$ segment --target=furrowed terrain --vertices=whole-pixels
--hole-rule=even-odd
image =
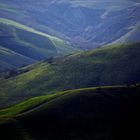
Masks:
[[[139,85],[132,85],[130,86],[115,86],[101,87],[91,88],[72,90],[61,92],[55,93],[55,94],[37,97],[24,101],[18,104],[5,109],[0,109],[0,128],[1,136],[7,140],[12,140],[10,139],[19,140],[57,140],[94,140],[112,140],[134,138],[138,136],[137,126],[138,126],[140,103],[139,104],[140,94],[140,89]]]
[[[40,63],[27,67],[23,68],[16,72],[7,74],[0,80],[0,97],[1,107],[2,107],[16,103],[28,98],[36,96],[48,94],[60,91],[72,89],[92,87],[104,85],[118,85],[138,83],[140,82],[140,61],[139,63],[140,55],[140,43],[132,43],[134,44],[115,46],[110,46],[94,50],[67,56],[62,58],[50,59],[45,60],[47,61],[38,62]]]

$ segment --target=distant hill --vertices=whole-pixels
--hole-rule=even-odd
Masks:
[[[88,51],[71,55],[65,57],[52,59],[47,59],[46,61],[42,61],[37,64],[19,70],[19,74],[5,76],[5,79],[1,79],[0,84],[0,96],[1,106],[3,106],[15,103],[33,96],[42,95],[70,89],[74,89],[81,88],[98,86],[105,85],[120,85],[127,84],[140,83],[140,65],[139,61],[140,57],[140,43],[133,43],[135,44],[124,45],[110,46],[98,49],[92,51]]]
[[[140,39],[140,29],[138,26],[140,22],[140,15],[139,17],[140,9],[140,1],[130,0],[117,0],[119,1],[111,0],[102,0],[104,1],[96,0],[85,0],[87,1],[79,0],[45,0],[41,1],[35,0],[16,0],[12,1],[8,0],[6,1],[2,0],[0,3],[0,17],[5,17],[11,19],[45,33],[59,37],[65,39],[69,41],[77,47],[78,46],[85,50],[103,46],[112,43],[120,42],[123,44],[130,41],[130,42],[139,41]]]
[[[39,60],[46,58],[54,57],[58,56],[65,55],[78,51],[78,49],[72,47],[70,43],[66,41],[60,39],[56,37],[54,37],[38,31],[34,29],[21,24],[11,20],[3,18],[0,18],[0,31],[1,29],[0,36],[0,45],[2,46],[0,49],[0,57],[2,62],[3,60],[3,63],[8,63],[9,65],[9,67],[1,65],[1,68],[2,70],[11,69],[14,67],[30,64]],[[9,55],[6,53],[7,52],[9,52]],[[12,66],[10,68],[10,65],[14,65]],[[4,53],[5,50],[5,54]]]
[[[45,139],[50,140],[75,140],[94,140],[116,140],[120,138],[124,139],[133,138],[138,138],[140,133],[137,133],[137,129],[139,118],[139,113],[140,105],[139,100],[140,96],[139,94],[140,90],[139,86],[128,86],[130,87],[122,86],[109,86],[107,87],[101,87],[81,89],[67,91],[63,92],[59,92],[55,94],[43,96],[35,97],[5,109],[0,109],[0,125],[1,137],[7,140],[41,140]]]
[[[27,60],[24,63],[24,59],[20,57],[21,63],[17,64],[15,59],[10,57],[12,63],[4,62],[6,61],[1,62],[2,66],[0,72],[11,69],[21,66],[29,64],[38,60],[41,60],[45,58],[50,58],[70,54],[78,51],[87,50],[114,44],[125,44],[134,42],[138,42],[140,39],[140,1],[127,0],[119,1],[111,0],[98,1],[96,0],[89,0],[85,1],[81,0],[45,0],[41,1],[35,0],[13,0],[11,3],[11,0],[0,0],[0,46],[4,48],[9,49],[13,51],[28,58],[28,63]],[[17,65],[12,64],[13,63]]]

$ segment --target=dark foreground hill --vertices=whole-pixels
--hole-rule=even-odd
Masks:
[[[140,97],[140,86],[117,86],[111,87],[102,87],[73,90],[62,92],[57,93],[52,95],[43,96],[30,99],[10,107],[6,109],[0,110],[0,130],[1,134],[0,137],[9,140],[71,140],[115,140],[122,139],[126,140],[129,138],[133,139],[138,138],[139,135],[137,127],[139,126],[138,121],[139,123]]]
[[[103,85],[118,85],[138,83],[140,82],[140,43],[136,43],[128,45],[112,46],[103,48],[76,54],[61,58],[45,60],[37,64],[20,70],[22,74],[8,76],[0,81],[0,98],[1,106],[12,104],[34,96],[42,95],[70,89],[84,88],[89,87],[93,87]]]

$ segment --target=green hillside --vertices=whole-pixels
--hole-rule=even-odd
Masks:
[[[32,63],[36,60],[40,60],[46,58],[54,57],[64,55],[70,54],[79,50],[73,47],[72,47],[70,43],[66,41],[60,39],[56,37],[48,35],[44,33],[38,31],[34,29],[21,24],[14,21],[8,19],[0,18],[0,46],[14,53],[14,56],[10,57],[7,55],[2,54],[4,56],[1,56],[1,53],[0,53],[0,57],[4,57],[7,59],[11,59],[13,61],[8,61],[9,65],[13,65],[13,62],[15,67],[23,65],[27,61],[29,62],[26,64]],[[19,59],[18,61],[22,61],[21,62],[17,62],[17,58],[16,60],[15,56],[16,58],[18,54]],[[0,52],[4,50],[1,49]]]
[[[52,101],[54,101],[60,98],[61,98],[60,102],[61,101],[66,98],[67,100],[67,97],[70,98],[73,96],[78,96],[76,95],[83,93],[81,94],[85,93],[87,94],[91,92],[95,92],[95,94],[98,90],[102,89],[104,91],[108,89],[112,90],[113,89],[126,88],[128,87],[123,86],[119,86],[119,85],[117,86],[109,86],[101,87],[87,88],[81,89],[69,90],[52,94],[41,96],[35,97],[24,101],[18,104],[16,104],[7,108],[3,109],[0,109],[0,117],[1,119],[14,117],[15,116],[20,116],[25,115],[29,113],[29,114],[31,113],[32,115],[32,112],[36,112],[36,110],[41,110],[39,109],[44,108],[45,110],[46,104],[50,103],[48,102],[56,103]]]
[[[53,93],[59,91],[88,87],[91,87],[103,85],[111,85],[139,83],[140,81],[140,65],[139,61],[140,57],[140,48],[139,50],[140,43],[131,44],[123,46],[111,46],[103,48],[76,54],[61,58],[51,59],[44,61],[30,67],[25,68],[26,72],[16,76],[7,79],[3,79],[0,83],[0,96],[1,106],[3,106],[11,104],[16,103],[22,100],[39,95],[43,95],[47,93]]]
[[[132,136],[134,138],[139,135],[132,130],[136,130],[138,124],[136,124],[139,118],[138,116],[140,107],[139,98],[140,98],[139,94],[140,90],[139,86],[110,86],[106,87],[102,87],[79,89],[75,90],[71,90],[63,92],[59,92],[53,95],[49,95],[32,98],[28,100],[22,102],[18,104],[5,109],[0,110],[0,130],[5,139],[10,140],[15,140],[13,134],[18,134],[21,138],[26,140],[26,137],[35,140],[45,140],[43,139],[52,140],[66,140],[64,139],[73,140],[103,140],[115,140],[120,138],[126,139]],[[16,130],[20,125],[20,129]],[[12,136],[9,138],[7,137]]]
[[[0,112],[0,118],[6,118],[13,117],[20,114],[21,112],[21,114],[29,111],[30,113],[30,109],[31,110],[38,107],[39,106],[45,103],[46,102],[50,101],[67,93],[68,92],[59,92],[59,93],[48,95],[36,97],[26,100],[18,104],[17,104],[5,109],[1,109]]]

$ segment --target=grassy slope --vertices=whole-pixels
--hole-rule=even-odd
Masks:
[[[44,36],[53,40],[64,41],[60,39],[59,38],[48,35],[44,33],[38,31],[34,29],[24,25],[11,20],[4,18],[0,18],[0,23],[7,24],[7,25],[16,26],[18,28],[31,32],[35,33],[39,35]]]
[[[135,123],[139,117],[134,116],[139,112],[139,97],[140,88],[133,86],[129,87],[121,86],[107,86],[109,87],[91,88],[73,90],[57,93],[53,96],[42,96],[30,99],[8,108],[0,111],[2,121],[8,117],[8,121],[12,117],[18,121],[18,125],[20,124],[28,134],[31,134],[35,140],[45,139],[52,140],[50,139],[57,140],[66,140],[64,139],[72,140],[76,139],[77,140],[88,140],[86,139],[93,140],[91,139],[100,140],[104,139],[115,140],[118,136],[122,136],[125,138],[133,134],[133,132],[129,133],[127,132],[135,128],[131,128],[131,123]],[[4,125],[7,121],[1,123]],[[4,128],[1,124],[0,128]],[[8,129],[6,133],[9,133]],[[132,120],[135,118],[135,121]],[[129,121],[129,125],[127,124]],[[100,135],[100,137],[97,136]]]
[[[7,108],[3,109],[0,110],[0,118],[7,118],[16,116],[22,114],[20,115],[25,114],[27,114],[33,112],[37,111],[35,110],[40,110],[40,108],[44,108],[44,106],[46,107],[48,103],[48,102],[52,102],[53,100],[58,99],[62,97],[63,100],[63,97],[70,98],[72,96],[77,96],[77,94],[80,94],[85,92],[86,94],[87,90],[89,92],[97,92],[95,91],[99,88],[97,87],[93,87],[95,88],[89,88],[79,89],[71,90],[60,92],[53,94],[46,95],[42,96],[35,97],[24,101],[20,103]],[[113,86],[99,87],[105,90],[106,89],[112,89],[121,88],[125,88],[125,86],[121,86],[117,85],[119,86]]]
[[[73,52],[78,50],[74,48],[69,44],[69,42],[63,40],[53,36],[47,34],[36,30],[32,28],[16,22],[8,19],[2,18],[0,18],[0,23],[2,23],[8,25],[13,26],[20,29],[25,30],[32,33],[37,34],[37,35],[45,37],[47,40],[47,38],[49,39],[53,42],[56,47],[59,52],[60,50],[60,53],[62,53],[66,51],[68,54],[67,50]],[[62,52],[61,52],[62,48],[61,48],[62,46],[64,50]]]
[[[29,71],[20,75],[6,79],[1,82],[0,90],[1,96],[1,105],[4,103],[15,103],[24,99],[38,95],[43,95],[47,93],[52,93],[63,90],[80,88],[97,86],[102,85],[113,85],[140,82],[139,75],[140,68],[139,57],[140,59],[139,53],[140,55],[139,43],[123,46],[111,46],[95,50],[68,56],[63,58],[53,60],[49,60],[49,63],[46,61],[41,62],[31,67],[27,68]],[[16,101],[15,99],[16,96]]]
[[[21,113],[21,114],[25,112],[27,112],[33,109],[33,108],[37,108],[39,106],[44,103],[52,100],[58,97],[63,95],[64,94],[68,92],[59,92],[59,93],[48,95],[36,97],[29,99],[20,103],[5,109],[1,109],[0,112],[0,118],[5,118],[9,117],[7,118],[12,117],[18,115]]]

